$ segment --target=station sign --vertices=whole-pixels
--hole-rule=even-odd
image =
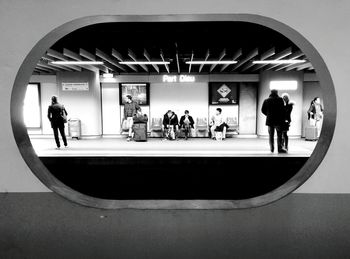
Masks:
[[[66,82],[62,83],[62,90],[65,91],[89,91],[89,84],[88,82],[74,83],[64,83]]]
[[[174,83],[178,82],[183,83],[188,83],[195,82],[196,80],[195,76],[189,75],[163,75],[162,80],[163,82],[168,83]]]

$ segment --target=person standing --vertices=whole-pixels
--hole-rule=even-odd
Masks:
[[[137,109],[140,108],[137,102],[133,101],[131,95],[127,95],[126,98],[126,102],[124,105],[124,121],[126,121],[128,129],[128,134],[127,141],[131,141],[132,137],[133,129],[132,131],[133,123],[133,118],[136,113]]]
[[[60,145],[59,134],[60,132],[65,147],[67,148],[68,146],[66,137],[65,133],[65,129],[66,117],[68,114],[65,108],[62,104],[58,103],[58,99],[57,96],[52,96],[51,100],[51,104],[48,108],[48,115],[47,115],[54,133],[54,136],[57,147],[57,149],[60,149]]]
[[[290,97],[288,93],[284,93],[283,92],[282,97],[284,101],[284,121],[282,127],[282,140],[283,146],[286,151],[288,151],[288,147],[289,141],[288,132],[290,127],[291,121],[291,114],[293,109],[294,103],[293,101],[290,101]]]
[[[282,143],[282,127],[284,119],[284,102],[282,98],[278,95],[278,91],[274,88],[271,92],[270,96],[266,99],[264,101],[261,109],[262,113],[266,116],[266,124],[268,127],[269,138],[270,150],[273,154],[274,150],[274,138],[275,130],[277,133],[277,139],[278,153],[286,153],[287,151],[283,148]]]
[[[317,137],[321,136],[320,135],[321,130],[322,126],[323,112],[324,110],[319,97],[315,97],[312,101],[309,108],[308,113],[308,120],[310,121],[310,125],[316,127],[317,129]]]
[[[187,140],[190,135],[191,129],[194,128],[194,121],[192,117],[192,116],[189,115],[189,111],[187,110],[185,110],[184,114],[180,119],[180,129],[184,131],[185,135],[185,140]]]

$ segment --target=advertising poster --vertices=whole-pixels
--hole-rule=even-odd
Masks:
[[[134,101],[135,101],[140,105],[148,105],[149,103],[149,84],[147,83],[120,83],[120,102],[121,104],[125,104],[127,95],[131,95]]]
[[[231,105],[238,104],[238,95],[239,83],[233,82],[210,82],[209,85],[209,104],[212,105]]]

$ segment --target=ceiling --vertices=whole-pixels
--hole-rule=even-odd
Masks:
[[[135,22],[131,23],[105,23],[88,26],[77,30],[67,35],[54,44],[39,61],[33,73],[46,74],[54,74],[59,71],[77,71],[90,70],[102,73],[111,72],[117,74],[142,74],[181,73],[205,74],[212,73],[258,73],[264,70],[282,71],[303,70],[310,72],[315,72],[310,62],[298,64],[252,64],[254,60],[307,59],[297,46],[287,38],[272,29],[252,23],[242,22]],[[51,61],[103,61],[104,65],[52,65]],[[201,60],[214,61],[237,61],[237,64],[223,65],[189,65],[184,62]],[[121,61],[163,61],[170,61],[170,65],[121,65]]]

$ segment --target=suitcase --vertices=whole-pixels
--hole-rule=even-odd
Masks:
[[[80,119],[70,119],[68,122],[68,128],[69,136],[72,138],[80,139],[81,137],[81,123]]]
[[[147,141],[147,124],[141,123],[137,124],[134,124],[133,127],[134,137],[134,141],[138,141],[136,142],[143,141]]]
[[[305,140],[310,141],[314,141],[318,140],[318,134],[317,127],[313,126],[309,126],[305,128]]]

